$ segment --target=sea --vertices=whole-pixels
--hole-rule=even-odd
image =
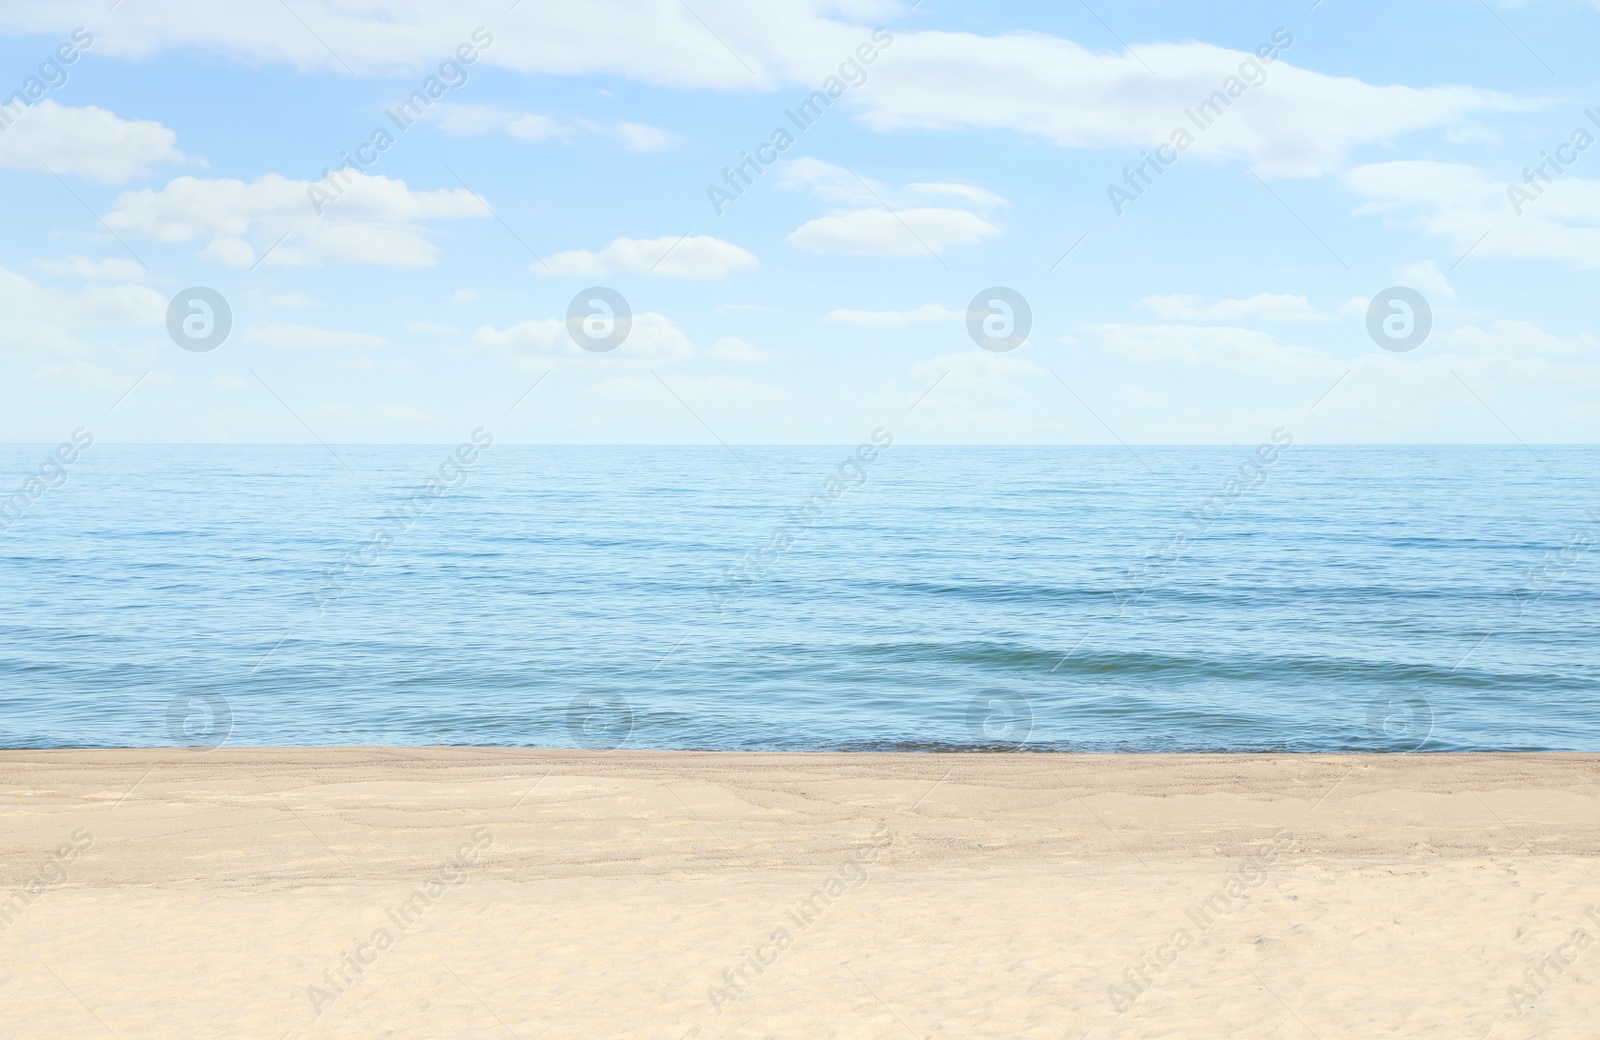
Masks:
[[[858,444],[815,446],[544,446],[473,443],[403,446],[0,445],[0,746],[10,748],[331,745],[459,745],[711,750],[1317,752],[1600,750],[1600,449],[1588,446],[1164,446],[950,447],[894,444],[885,431]]]

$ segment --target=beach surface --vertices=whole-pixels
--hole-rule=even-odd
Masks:
[[[1600,755],[982,755],[573,752],[505,749],[307,748],[0,752],[0,1000],[6,1037],[138,1040],[175,1037],[856,1038],[996,1037],[1526,1038],[1585,1035],[1600,1017]]]

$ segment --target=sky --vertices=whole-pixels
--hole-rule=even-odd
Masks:
[[[0,194],[0,441],[58,443],[82,426],[109,443],[458,443],[480,426],[519,443],[856,443],[885,426],[903,443],[1256,444],[1287,427],[1299,443],[1588,443],[1600,438],[1600,349],[1592,327],[1600,244],[1600,4],[1593,0],[1431,0],[1405,5],[1328,0],[1241,4],[655,0],[405,2],[400,0],[0,0]]]

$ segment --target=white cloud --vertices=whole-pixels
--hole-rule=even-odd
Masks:
[[[111,369],[79,359],[64,362],[44,365],[37,370],[38,377],[56,386],[74,389],[108,389],[114,386],[120,377]]]
[[[908,185],[902,196],[908,198],[934,198],[946,197],[967,202],[980,209],[1005,207],[1010,204],[1002,197],[979,187],[962,183],[940,182],[917,182]]]
[[[125,323],[133,325],[164,325],[169,301],[165,296],[148,287],[128,284],[110,286],[90,284],[75,296],[76,304],[84,321],[111,326]]]
[[[120,183],[145,175],[153,165],[165,162],[180,163],[186,159],[174,146],[176,133],[156,122],[122,120],[110,111],[94,106],[68,107],[47,98],[21,111],[14,124],[0,133],[0,166],[16,169],[42,170],[47,168],[58,174],[75,174],[104,183]]]
[[[1318,352],[1245,329],[1091,327],[1084,338],[1109,344],[1102,356],[1059,371],[1108,424],[1130,443],[1255,443],[1279,425],[1290,427],[1298,443],[1516,443],[1494,415],[1495,411],[1528,442],[1590,440],[1598,426],[1591,402],[1600,390],[1600,347],[1590,335],[1559,336],[1529,326],[1440,329],[1418,350],[1400,355],[1348,340],[1340,356]],[[937,405],[946,390],[943,384],[916,413]],[[1494,412],[1461,386],[1464,379]]]
[[[73,255],[57,259],[36,259],[30,262],[32,266],[48,276],[87,280],[141,280],[149,274],[142,265],[132,260],[117,258],[93,260],[80,255]]]
[[[1432,259],[1404,265],[1396,271],[1397,284],[1411,287],[1423,293],[1425,297],[1436,301],[1442,299],[1452,301],[1456,299],[1456,292],[1444,273],[1439,271],[1436,262]]]
[[[996,353],[975,348],[963,352],[941,355],[912,367],[905,404],[916,402],[916,410],[903,421],[912,427],[922,426],[928,439],[954,437],[964,442],[1011,443],[1031,439],[1037,429],[1038,402],[1042,396],[1051,400],[1047,411],[1059,416],[1064,410],[1060,400],[1068,396],[1047,370],[1027,358],[1014,353]]]
[[[464,288],[456,291],[452,296],[452,302],[474,302],[482,299],[477,292],[469,288]]]
[[[290,292],[270,295],[268,299],[268,305],[277,308],[302,308],[312,306],[313,302],[309,296],[302,292]]]
[[[489,326],[482,326],[473,334],[473,342],[479,346],[492,349],[513,357],[530,356],[548,357],[555,356],[579,356],[579,347],[568,337],[564,320],[553,319],[531,320],[510,326],[502,330]]]
[[[529,320],[503,329],[482,326],[472,336],[473,344],[498,353],[516,363],[553,358],[589,358],[660,361],[679,360],[690,356],[693,350],[686,333],[670,319],[658,313],[649,312],[633,316],[631,329],[625,341],[612,351],[597,354],[581,348],[570,338],[564,319]]]
[[[1004,198],[977,186],[952,182],[917,182],[898,190],[869,177],[862,177],[845,167],[808,157],[785,161],[780,167],[777,185],[781,188],[806,192],[822,200],[861,206],[887,205],[894,208],[932,201],[955,199],[967,202],[980,209],[1000,208],[1009,205]]]
[[[382,337],[366,333],[330,330],[301,324],[273,324],[250,329],[243,337],[243,341],[281,349],[374,348],[384,346],[389,342]]]
[[[827,201],[858,204],[864,208],[838,210],[805,223],[785,239],[790,245],[816,253],[902,256],[930,252],[937,255],[950,246],[972,244],[1001,233],[998,227],[971,209],[917,205],[926,200],[960,200],[985,210],[1005,206],[1005,200],[983,189],[969,185],[948,183],[918,183],[899,190],[857,176],[848,169],[805,157],[784,164],[777,184],[782,188],[802,190]]]
[[[1346,185],[1373,201],[1359,209],[1357,213],[1383,213],[1432,199],[1439,208],[1450,210],[1470,209],[1487,213],[1499,209],[1510,209],[1503,185],[1490,182],[1479,168],[1469,165],[1426,160],[1403,160],[1357,166],[1345,175]]]
[[[315,33],[274,3],[217,5],[209,0],[171,0],[130,13],[119,9],[117,31],[97,39],[94,53],[141,59],[171,49],[228,54],[250,62],[285,62],[305,71],[416,75],[435,68],[470,24],[494,26],[492,45],[482,48],[471,73],[491,65],[531,75],[612,75],[673,88],[732,90],[813,89],[875,31],[904,12],[904,5],[883,0],[783,0],[717,5],[714,33],[676,0],[596,0],[582,5],[524,4],[508,15],[502,2],[467,0],[450,5],[374,5],[367,0],[323,0],[307,18]],[[896,31],[865,70],[871,85],[842,101],[868,126],[881,130],[1008,130],[1069,148],[1143,149],[1157,145],[1252,54],[1201,42],[1139,43],[1139,54],[1096,51],[1074,41],[1034,31],[989,36],[947,31]],[[1352,150],[1430,127],[1461,135],[1480,114],[1528,107],[1496,93],[1460,86],[1380,86],[1291,66],[1292,46],[1265,70],[1266,81],[1240,98],[1200,137],[1190,154],[1245,159],[1265,175],[1307,175],[1338,170]],[[104,14],[97,0],[0,0],[0,22],[20,34],[67,32]]]
[[[312,184],[269,173],[248,184],[240,180],[179,177],[158,191],[148,189],[121,194],[103,220],[115,232],[171,244],[206,239],[205,256],[233,267],[250,267],[265,255],[264,266],[320,266],[325,262],[398,267],[427,267],[436,264],[436,249],[417,225],[429,219],[477,219],[488,215],[477,199],[466,190],[414,191],[403,182],[382,176],[354,175],[349,187],[318,216],[307,193]]]
[[[296,18],[275,2],[238,3],[221,10],[208,0],[173,0],[138,12],[118,11],[117,31],[97,35],[93,53],[125,58],[146,58],[164,51],[183,49],[230,55],[253,63],[281,61],[304,71],[370,76],[431,73],[477,25],[489,27],[490,40],[466,71],[479,76],[486,65],[546,76],[606,73],[663,85],[720,88],[772,85],[771,72],[755,79],[719,40],[719,36],[761,69],[776,37],[782,48],[824,49],[834,63],[866,33],[822,18],[822,12],[840,5],[776,4],[718,11],[716,36],[680,4],[656,0],[599,0],[577,7],[555,4],[522,4],[512,13],[501,0],[462,0],[452,5],[404,4],[375,7],[364,0],[325,0]],[[0,5],[0,20],[20,33],[53,33],[89,23],[105,9],[94,0],[60,0],[48,5],[8,0]],[[845,9],[863,15],[888,13],[887,4],[851,2]]]
[[[458,136],[469,136],[501,131],[520,140],[539,141],[566,133],[552,118],[543,115],[474,104],[460,104],[438,101],[428,110],[427,118],[435,123],[440,130]]]
[[[1350,360],[1350,374],[1308,420],[1333,433],[1332,439],[1397,443],[1515,443],[1518,436],[1528,443],[1570,443],[1578,430],[1586,441],[1594,436],[1593,400],[1600,391],[1600,365],[1593,363],[1595,344],[1586,334],[1565,342],[1523,322],[1523,329],[1506,329],[1498,322],[1489,329],[1459,329],[1439,334],[1413,354],[1397,355],[1378,350]],[[1541,352],[1512,354],[1501,348],[1514,345],[1517,349],[1532,348]],[[1570,357],[1569,347],[1588,352],[1586,357]]]
[[[1572,440],[1572,430],[1592,430],[1593,419],[1581,417],[1582,400],[1600,390],[1600,343],[1588,332],[1562,336],[1528,322],[1498,322],[1436,329],[1422,349],[1397,355],[1363,342],[1353,356],[1337,356],[1247,328],[1173,325],[1092,325],[1080,330],[1084,341],[1100,350],[1109,367],[1085,366],[1099,384],[1092,391],[1064,372],[1114,429],[1131,442],[1247,441],[1284,422],[1304,441],[1501,443],[1512,439],[1489,410],[1462,388],[1458,376],[1469,384],[1527,440]],[[1305,409],[1337,385],[1313,413]]]
[[[937,255],[949,246],[972,244],[1001,233],[998,227],[976,214],[954,209],[918,208],[889,213],[883,210],[858,210],[810,220],[784,239],[790,245],[816,253],[871,256],[907,256],[931,252]]]
[[[1319,351],[1285,343],[1270,334],[1240,327],[1179,325],[1101,324],[1085,326],[1083,332],[1098,343],[1107,353],[1140,366],[1166,369],[1208,367],[1226,371],[1288,379],[1335,378],[1343,369],[1344,363]]]
[[[617,123],[617,130],[622,136],[628,149],[639,151],[653,151],[667,147],[679,140],[678,135],[649,125],[627,122]]]
[[[1259,293],[1246,298],[1225,298],[1206,305],[1198,295],[1179,294],[1146,296],[1136,306],[1152,311],[1159,317],[1174,319],[1238,321],[1254,317],[1267,322],[1290,323],[1325,322],[1333,320],[1329,315],[1311,304],[1304,295]]]
[[[1500,355],[1519,360],[1546,357],[1566,358],[1591,362],[1600,361],[1600,341],[1590,332],[1581,332],[1572,337],[1563,337],[1548,331],[1533,321],[1503,320],[1492,321],[1488,328],[1467,324],[1433,335],[1429,345],[1466,355]]]
[[[617,238],[598,253],[580,249],[555,254],[543,264],[534,263],[529,270],[549,276],[601,277],[618,272],[627,272],[688,279],[717,279],[758,265],[757,258],[743,248],[708,235],[686,237],[670,236],[654,239]]]
[[[1018,378],[1031,381],[1048,374],[1046,370],[1024,356],[973,349],[956,353],[941,355],[912,366],[911,370],[914,381],[920,385],[944,378],[955,386],[981,384],[1003,387],[1014,387],[1012,380]],[[938,389],[952,389],[941,382]]]
[[[744,364],[757,364],[771,361],[771,355],[756,346],[736,337],[724,337],[715,341],[708,354],[713,358]]]
[[[37,284],[25,276],[0,267],[0,312],[6,319],[0,322],[0,350],[9,353],[78,353],[132,330],[155,329],[164,326],[168,300],[159,293],[145,286],[126,284],[112,286],[90,283],[73,292]]]
[[[543,114],[479,104],[436,102],[425,115],[440,131],[457,136],[473,136],[500,132],[517,139],[535,142],[571,136],[578,129],[600,131],[604,128],[587,120],[579,120],[574,124],[564,125]],[[677,134],[646,124],[631,122],[618,122],[613,129],[628,149],[638,151],[655,151],[668,147],[681,139]]]
[[[1154,73],[1132,54],[1099,54],[1075,42],[1039,33],[1014,33],[990,38],[962,32],[897,34],[892,61],[885,61],[872,88],[862,93],[863,120],[879,130],[1008,129],[1069,148],[1146,149],[1171,141],[1174,129],[1184,127],[1197,141],[1185,154],[1247,160],[1263,175],[1312,175],[1338,170],[1352,149],[1430,127],[1458,128],[1477,113],[1526,109],[1529,103],[1469,87],[1375,86],[1347,76],[1333,76],[1288,65],[1289,50],[1274,64],[1261,66],[1267,79],[1231,103],[1203,131],[1185,115],[1223,87],[1224,78],[1254,56],[1201,42],[1140,44],[1139,55]]]
[[[868,311],[841,309],[827,312],[826,321],[871,327],[897,327],[961,319],[966,315],[964,311],[952,311],[938,304],[927,304],[909,311]]]
[[[1572,177],[1557,180],[1532,201],[1522,200],[1520,216],[1508,192],[1509,184],[1493,180],[1477,166],[1433,161],[1399,161],[1358,166],[1344,178],[1348,187],[1371,200],[1356,211],[1361,214],[1401,213],[1424,231],[1448,240],[1453,251],[1476,260],[1491,258],[1557,260],[1585,269],[1600,268],[1600,181]]]

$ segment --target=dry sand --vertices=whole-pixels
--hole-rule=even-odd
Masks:
[[[522,1038],[912,1037],[1461,1038],[1600,1035],[1600,812],[1600,755],[1149,756],[586,753],[471,749],[218,750],[0,753],[0,1035],[47,1038],[517,1037]]]

